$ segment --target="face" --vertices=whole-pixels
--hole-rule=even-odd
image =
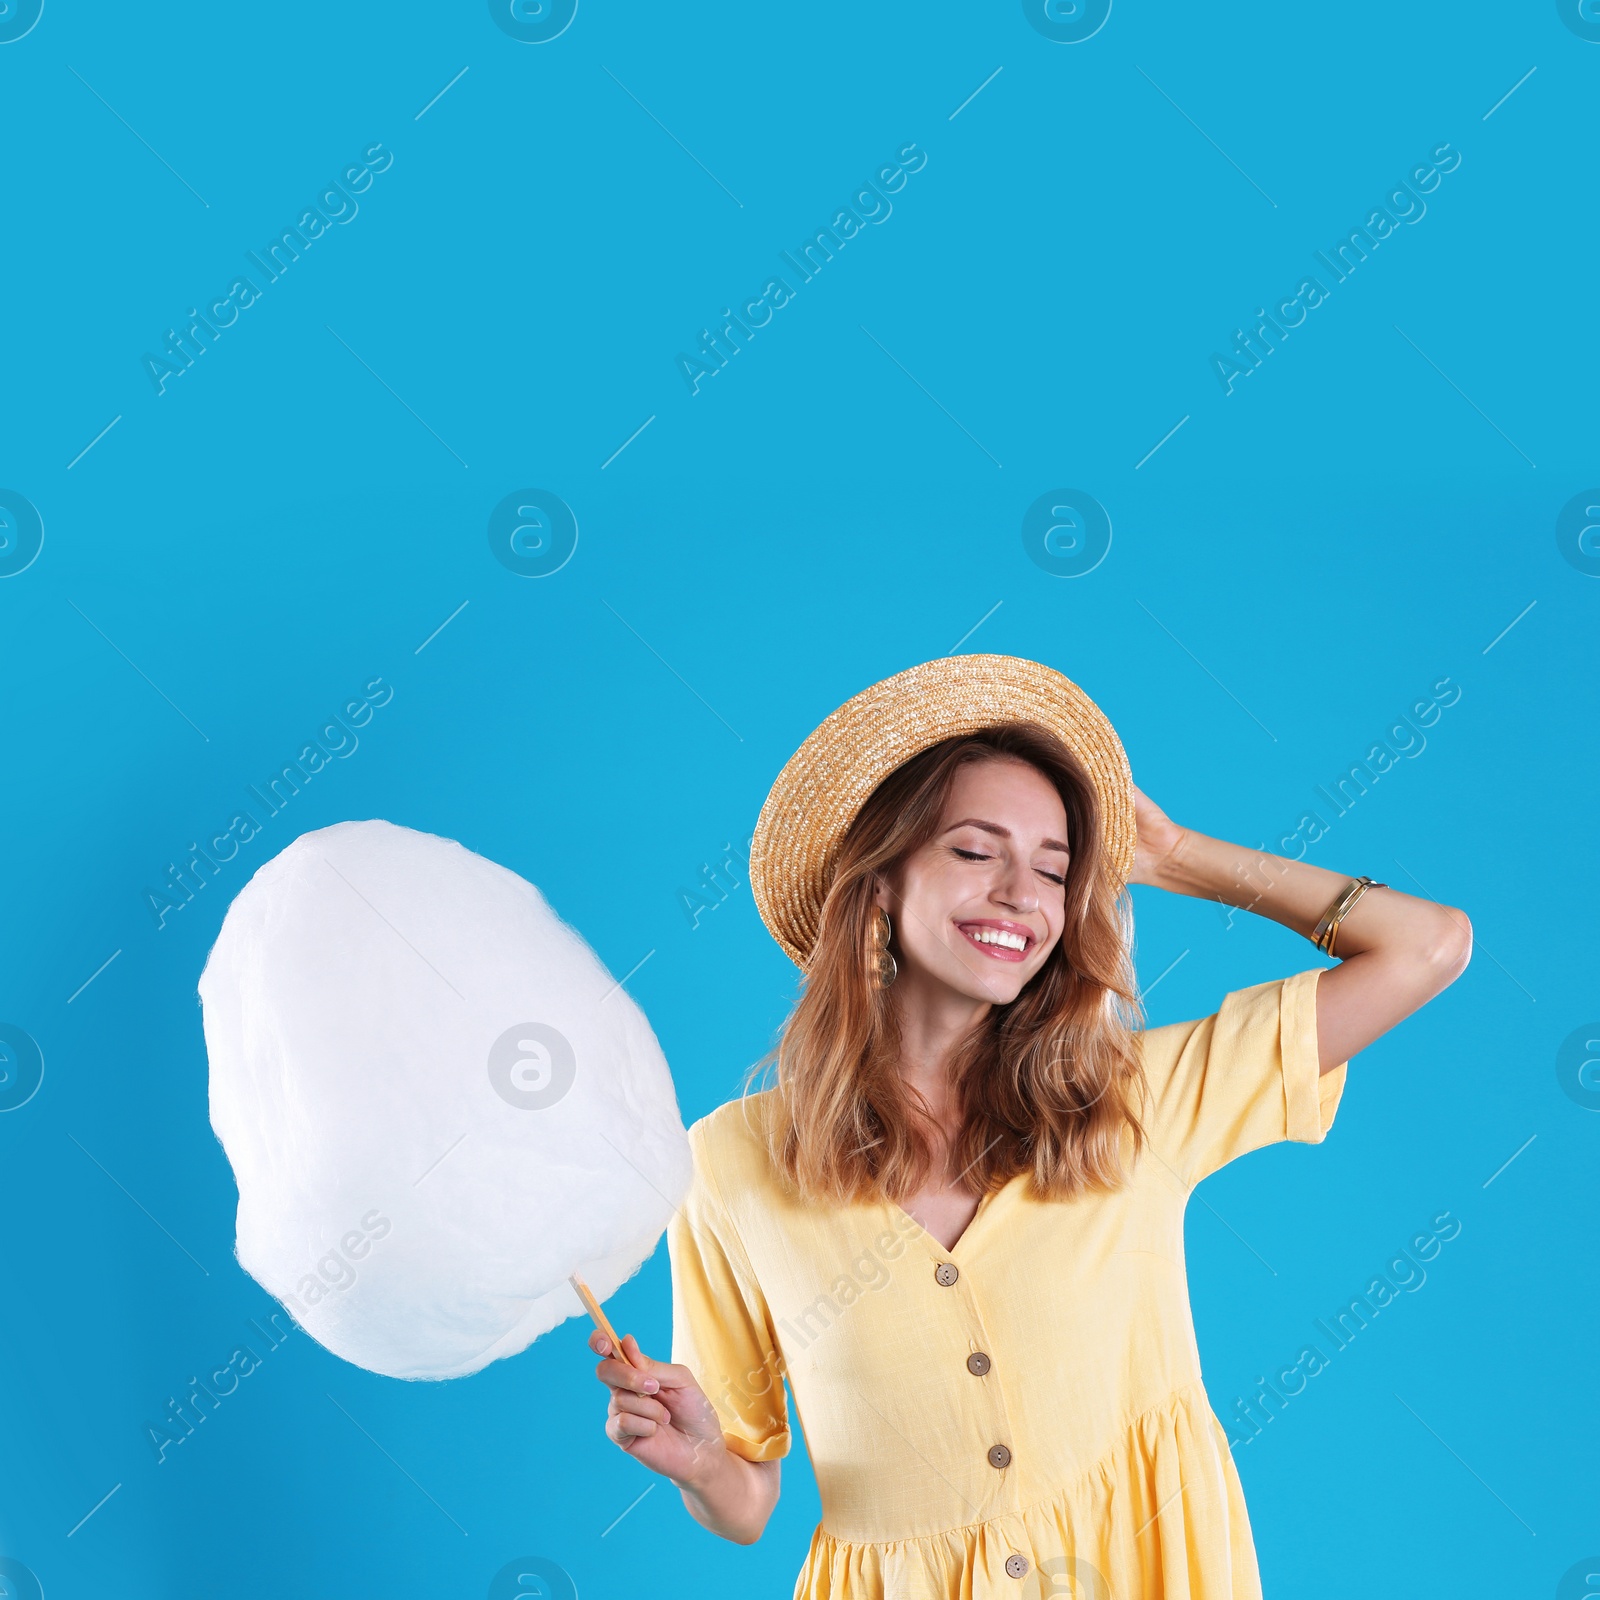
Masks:
[[[891,915],[908,991],[933,984],[973,1000],[1002,1005],[1012,1002],[1045,961],[1062,933],[1069,844],[1065,811],[1059,792],[1035,767],[1001,757],[959,767],[935,836],[903,862],[878,893],[878,903]]]

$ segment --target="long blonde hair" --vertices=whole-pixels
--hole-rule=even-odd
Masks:
[[[1039,971],[1011,1004],[991,1007],[956,1050],[951,1065],[963,1122],[949,1157],[972,1193],[986,1194],[1023,1172],[1036,1198],[1064,1199],[1090,1188],[1115,1189],[1125,1178],[1125,1144],[1135,1158],[1145,1142],[1135,1105],[1146,1092],[1136,1031],[1142,1021],[1132,966],[1127,907],[1104,861],[1096,789],[1071,751],[1047,729],[1013,722],[933,746],[896,769],[867,800],[841,842],[805,984],[772,1056],[752,1069],[750,1080],[775,1067],[776,1084],[764,1132],[774,1164],[803,1196],[828,1202],[905,1198],[923,1187],[932,1168],[937,1134],[924,1105],[899,1072],[899,1032],[892,991],[873,982],[870,955],[877,883],[936,834],[957,770],[969,762],[1007,758],[1034,766],[1056,787],[1066,808],[1070,845],[1063,934]]]

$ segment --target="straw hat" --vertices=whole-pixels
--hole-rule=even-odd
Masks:
[[[1125,752],[1108,719],[1084,692],[1059,672],[1026,659],[977,653],[932,661],[892,676],[868,688],[834,711],[808,736],[779,774],[759,815],[749,858],[752,893],[767,928],[798,966],[804,967],[813,948],[840,841],[867,799],[887,776],[915,755],[947,739],[1008,722],[1034,722],[1056,735],[1081,760],[1100,798],[1102,841],[1112,873],[1125,883],[1132,869],[1136,836],[1133,785]]]

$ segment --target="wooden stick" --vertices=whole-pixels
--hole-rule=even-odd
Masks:
[[[594,1324],[611,1342],[613,1355],[627,1364],[634,1365],[627,1354],[623,1344],[607,1317],[600,1303],[580,1277],[573,1273],[569,1280],[582,1301]]]

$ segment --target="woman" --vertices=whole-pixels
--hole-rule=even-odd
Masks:
[[[1249,1524],[1227,1440],[1205,1397],[1188,1303],[1182,1243],[1184,1206],[1193,1185],[1234,1157],[1278,1139],[1321,1142],[1340,1102],[1347,1060],[1446,987],[1467,965],[1471,927],[1460,912],[1313,866],[1248,851],[1178,826],[1132,785],[1120,743],[1098,708],[1058,672],[1013,658],[977,655],[930,663],[876,685],[827,718],[785,768],[762,811],[751,855],[751,886],[768,927],[807,975],[777,1052],[776,1086],[721,1107],[691,1129],[696,1177],[668,1232],[675,1290],[672,1363],[593,1334],[613,1442],[678,1485],[690,1514],[725,1539],[753,1543],[773,1510],[789,1437],[784,1376],[801,1412],[824,1506],[796,1597],[1031,1595],[1235,1600],[1260,1593]],[[1229,994],[1212,1018],[1140,1032],[1123,887],[1130,882],[1245,907],[1313,939],[1338,964]]]

